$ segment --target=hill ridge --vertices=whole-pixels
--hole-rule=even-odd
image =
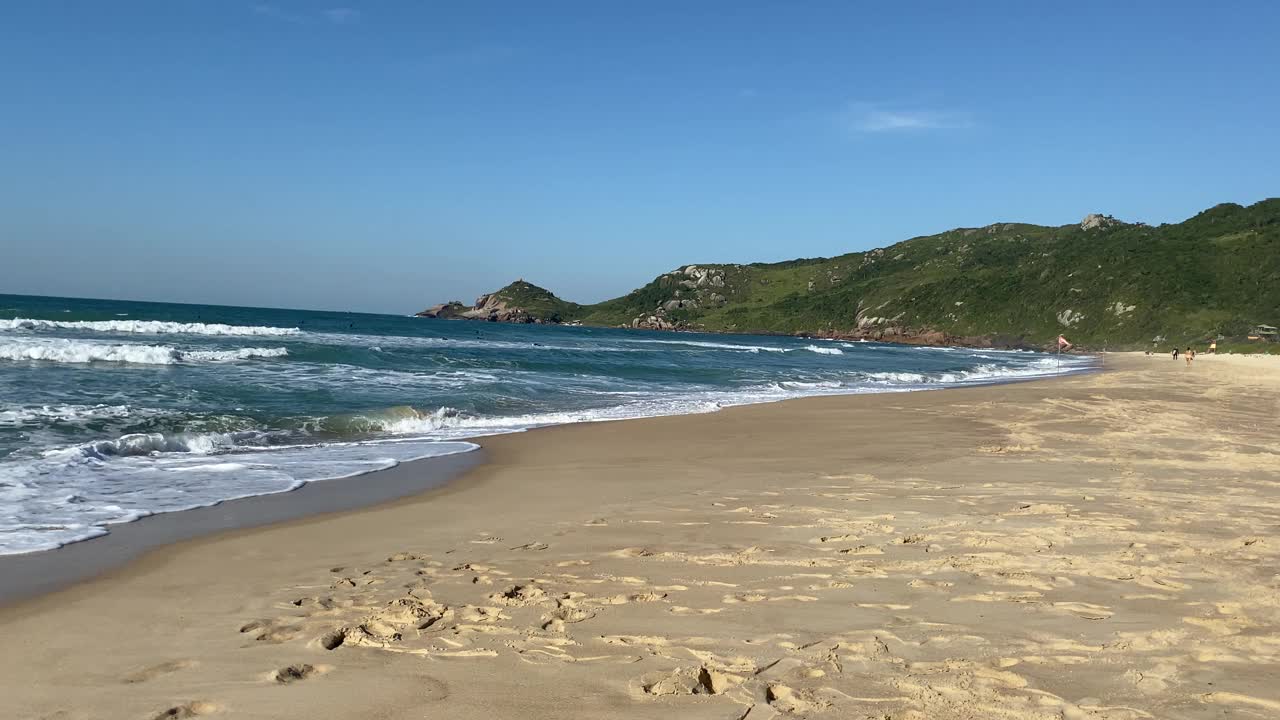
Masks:
[[[1044,345],[1060,334],[1087,346],[1144,347],[1159,339],[1178,342],[1245,335],[1256,324],[1280,325],[1280,198],[1250,204],[1220,203],[1181,222],[1150,226],[1092,212],[1079,223],[1055,226],[1005,222],[914,237],[887,246],[825,258],[803,258],[771,263],[711,263],[682,265],[619,297],[587,306],[562,300],[547,290],[521,280],[481,299],[455,316],[523,322],[555,322],[639,328],[812,335],[933,344]]]

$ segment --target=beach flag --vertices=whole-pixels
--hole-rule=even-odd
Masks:
[[[1058,350],[1066,349],[1068,350],[1073,346],[1064,336],[1060,335],[1058,337]]]

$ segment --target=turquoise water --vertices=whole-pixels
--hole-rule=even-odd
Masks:
[[[1056,372],[1055,358],[1035,353],[922,348],[790,338],[490,324],[380,315],[0,295],[0,554],[46,549],[105,533],[109,524],[239,497],[286,491],[310,481],[357,475],[412,459],[469,451],[468,438],[561,423],[715,411],[721,407],[811,395],[915,390],[1035,377]],[[1087,359],[1064,359],[1063,371],[1085,370]]]

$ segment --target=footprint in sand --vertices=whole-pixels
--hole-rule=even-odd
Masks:
[[[303,663],[288,666],[277,670],[270,674],[271,679],[280,684],[289,684],[311,678],[327,672],[329,668],[325,666],[316,666]]]
[[[210,702],[202,701],[195,701],[172,707],[152,716],[152,720],[169,720],[198,717],[215,713],[220,710],[220,706]]]
[[[327,633],[316,640],[317,644],[325,650],[334,650],[343,645],[347,638],[347,629],[343,628]]]
[[[543,589],[534,585],[513,585],[502,591],[488,596],[490,600],[501,605],[520,607],[548,602],[552,600]]]
[[[766,699],[770,706],[781,712],[791,714],[806,714],[823,711],[832,704],[807,692],[795,690],[786,685],[774,684],[767,687]]]
[[[653,696],[676,695],[718,695],[724,693],[743,682],[743,678],[705,665],[701,667],[679,669],[665,673],[654,673],[643,677],[638,680],[639,689],[646,695]]]
[[[551,632],[565,633],[566,625],[581,622],[595,617],[595,613],[580,609],[563,603],[558,609],[543,617],[542,629]]]
[[[254,634],[254,641],[274,644],[283,643],[296,637],[301,631],[301,627],[296,625],[284,625],[272,620],[256,620],[243,625],[238,632],[245,634]]]
[[[122,682],[129,684],[135,684],[149,681],[158,677],[196,666],[198,664],[195,660],[183,659],[170,661],[138,670],[123,677]]]
[[[371,576],[371,571],[366,571],[357,576],[351,577],[343,577],[336,580],[329,586],[333,589],[340,590],[366,586],[382,584],[384,581],[376,577]]]
[[[406,561],[411,561],[426,560],[431,559],[429,555],[407,552],[401,552],[392,555],[387,558],[387,563]]]
[[[644,603],[661,601],[667,597],[667,593],[649,592],[644,593],[628,594],[621,594],[609,596],[593,598],[588,598],[585,602],[594,604],[611,605],[619,605],[631,603]]]
[[[350,607],[354,605],[354,601],[350,599],[336,599],[332,597],[304,597],[293,600],[290,604],[296,607],[312,609],[318,612]]]
[[[881,555],[885,553],[881,548],[866,545],[860,545],[855,547],[842,549],[837,552],[841,554],[858,556],[873,555]]]

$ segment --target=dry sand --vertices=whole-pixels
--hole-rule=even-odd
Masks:
[[[1140,355],[1107,357],[1113,372],[1044,382],[911,394],[810,399],[692,416],[555,428],[484,440],[491,462],[446,488],[388,505],[181,543],[155,552],[109,576],[0,611],[0,717],[73,718],[749,718],[1280,718],[1280,365],[1273,359],[1200,356],[1193,365]]]

